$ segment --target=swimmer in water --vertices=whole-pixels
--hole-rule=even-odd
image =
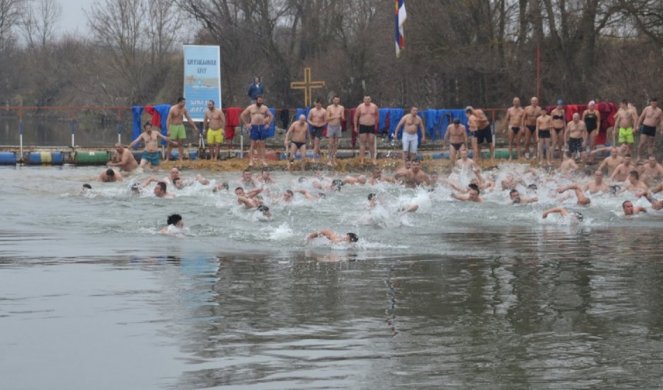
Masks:
[[[355,233],[349,232],[343,235],[341,235],[329,229],[321,229],[323,230],[315,231],[310,233],[306,236],[306,240],[310,241],[316,238],[321,237],[327,238],[331,243],[339,244],[340,243],[356,243],[359,239]]]
[[[167,226],[161,229],[159,233],[164,235],[173,236],[183,235],[184,224],[181,215],[177,214],[173,214],[168,216],[167,221]]]
[[[261,214],[262,220],[271,220],[272,216],[272,215],[268,206],[263,205],[261,205],[257,207],[257,211]]]
[[[113,182],[122,181],[123,179],[122,175],[118,172],[111,168],[108,168],[99,175],[98,179],[102,182]]]
[[[659,210],[663,209],[663,201],[655,199],[651,191],[647,191],[645,192],[640,192],[636,194],[639,197],[644,197],[649,201],[651,205],[653,210]]]
[[[561,217],[569,217],[572,221],[577,222],[582,222],[584,218],[582,213],[573,211],[569,211],[562,207],[552,208],[547,210],[543,212],[542,219],[546,219],[548,215],[556,213],[560,214]]]
[[[454,192],[451,196],[455,199],[462,201],[465,201],[481,203],[484,201],[480,196],[480,190],[477,184],[472,184],[472,183],[468,185],[468,189],[467,193],[458,193]]]
[[[247,192],[246,193],[242,187],[236,187],[235,192],[237,199],[239,205],[243,205],[247,208],[251,209],[252,208],[256,208],[263,203],[258,199],[256,199],[257,195],[261,193],[263,190],[262,188],[254,189]]]
[[[561,194],[569,190],[573,190],[576,196],[577,200],[577,204],[581,206],[585,206],[590,205],[591,201],[583,192],[581,187],[577,184],[569,184],[571,185],[563,186],[557,189],[557,192]]]
[[[604,175],[602,171],[598,170],[594,172],[594,181],[590,181],[585,187],[585,190],[591,194],[600,193],[607,193],[611,191],[607,183],[603,181]]]
[[[536,196],[530,197],[522,197],[517,189],[512,189],[509,194],[511,200],[513,204],[526,204],[533,203],[538,201],[538,199]]]
[[[625,216],[631,216],[636,215],[640,213],[646,213],[646,209],[644,207],[638,206],[637,207],[633,205],[633,203],[629,200],[627,200],[622,203],[622,208]]]

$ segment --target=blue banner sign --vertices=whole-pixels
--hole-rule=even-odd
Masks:
[[[186,100],[186,107],[193,120],[198,121],[203,121],[208,100],[214,100],[216,108],[221,108],[221,77],[220,46],[184,45],[184,96]]]

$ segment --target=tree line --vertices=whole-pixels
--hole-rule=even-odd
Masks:
[[[394,55],[394,2],[373,0],[97,0],[85,9],[89,35],[56,35],[56,26],[61,16],[61,7],[56,0],[0,0],[0,92],[3,104],[47,106],[87,105],[122,106],[172,101],[182,93],[182,43],[220,45],[224,106],[247,105],[246,89],[255,75],[262,76],[268,105],[293,108],[302,104],[302,92],[290,90],[290,82],[302,79],[304,66],[312,66],[314,79],[326,81],[327,88],[315,92],[325,101],[338,94],[347,105],[358,104],[367,93],[381,106],[462,107],[468,104],[484,107],[505,107],[514,95],[527,99],[539,90],[543,104],[562,98],[569,102],[628,99],[641,108],[649,98],[657,95],[663,83],[657,71],[663,68],[663,0],[407,0],[406,47],[399,59]],[[540,82],[537,86],[537,53],[540,53]]]

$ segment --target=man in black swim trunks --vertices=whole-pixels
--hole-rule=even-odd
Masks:
[[[504,120],[506,125],[505,129],[508,133],[509,145],[509,161],[512,157],[512,147],[515,140],[518,158],[522,157],[521,150],[521,140],[524,132],[520,132],[524,110],[521,105],[519,97],[515,97],[513,100],[513,106],[508,109]]]
[[[636,132],[638,128],[641,134],[638,150],[638,160],[642,154],[643,149],[646,147],[649,155],[653,155],[654,141],[656,133],[656,129],[660,126],[663,118],[663,113],[661,108],[657,107],[657,99],[653,97],[650,101],[650,105],[643,110],[636,126]]]
[[[539,106],[538,97],[532,97],[530,105],[524,108],[522,119],[522,123],[521,128],[527,128],[527,132],[525,134],[525,158],[529,159],[530,157],[529,150],[532,137],[535,136],[536,126],[536,122],[537,118],[541,115],[542,111],[541,107]]]
[[[490,159],[494,161],[494,148],[491,125],[486,115],[481,109],[476,109],[470,106],[466,107],[466,112],[469,120],[470,134],[472,138],[472,145],[474,152],[474,160],[478,162],[481,158],[481,149],[480,145],[485,142],[489,144],[490,154]]]
[[[359,133],[360,153],[360,164],[364,164],[365,152],[367,148],[369,151],[369,156],[374,163],[376,158],[375,141],[375,128],[378,122],[378,107],[371,100],[371,96],[364,96],[363,102],[357,106],[354,119],[354,130]]]
[[[308,122],[311,127],[311,136],[313,140],[313,144],[314,154],[316,157],[320,157],[320,141],[323,137],[323,133],[327,124],[327,111],[322,106],[321,101],[319,98],[315,100],[314,107],[309,111],[308,118]]]
[[[306,162],[306,148],[309,138],[308,124],[304,115],[300,115],[297,121],[292,123],[286,134],[284,144],[287,152],[289,149],[288,163],[287,165],[289,170],[291,167],[291,163],[294,162],[296,153],[299,150],[302,162],[305,166]]]
[[[456,160],[456,155],[459,150],[464,147],[467,148],[467,140],[468,142],[466,127],[460,123],[460,118],[454,118],[453,123],[448,126],[445,135],[445,143],[449,148],[449,154],[450,160],[453,164]]]

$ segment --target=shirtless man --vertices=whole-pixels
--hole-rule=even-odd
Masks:
[[[485,142],[489,143],[490,155],[490,159],[494,161],[494,147],[491,128],[490,127],[490,123],[482,110],[468,106],[465,110],[468,117],[470,134],[472,141],[472,145],[474,153],[474,159],[477,161],[481,160],[481,149],[480,145]]]
[[[645,191],[647,192],[643,192],[637,193],[637,196],[642,197],[644,196],[650,203],[653,209],[655,210],[659,210],[663,209],[663,201],[655,199],[653,196],[651,191]]]
[[[624,99],[620,104],[620,108],[615,115],[615,126],[618,130],[618,143],[621,144],[627,145],[630,154],[634,142],[634,127],[637,121],[638,121],[637,112],[629,107],[628,101]]]
[[[183,160],[184,155],[183,150],[183,141],[187,138],[183,120],[183,118],[186,118],[193,132],[196,133],[197,129],[194,122],[191,118],[185,106],[185,98],[179,97],[176,104],[171,107],[169,111],[166,124],[168,131],[167,136],[176,141],[179,153],[179,160]],[[172,147],[169,143],[167,150],[166,157],[166,162],[170,159]]]
[[[263,191],[263,189],[259,188],[251,190],[246,193],[242,187],[238,187],[234,190],[236,195],[238,204],[243,206],[248,209],[256,208],[262,205],[262,202],[258,199],[255,198],[259,193]]]
[[[631,216],[636,215],[640,213],[646,213],[646,209],[644,207],[638,206],[636,208],[630,200],[627,200],[622,203],[622,208],[625,216]]]
[[[553,123],[552,116],[548,114],[545,110],[542,110],[542,114],[536,119],[536,135],[535,139],[538,143],[538,148],[539,164],[542,165],[544,156],[545,155],[547,165],[550,166],[551,164],[552,147],[551,143],[552,139],[552,129]]]
[[[418,141],[418,132],[420,129],[422,136],[422,143],[426,141],[426,134],[423,122],[420,116],[418,116],[418,111],[417,107],[412,107],[410,113],[404,115],[397,125],[392,138],[397,139],[401,128],[403,128],[402,142],[403,154],[403,160],[415,160],[417,155]]]
[[[561,217],[571,217],[573,222],[582,222],[584,218],[581,212],[570,212],[566,209],[562,207],[557,207],[553,208],[547,210],[543,212],[542,219],[546,219],[548,215],[553,214],[560,214]]]
[[[168,142],[169,144],[173,142],[168,137],[164,137],[160,132],[153,130],[153,127],[149,121],[144,124],[144,132],[132,142],[128,147],[131,148],[141,141],[144,143],[144,150],[141,157],[140,166],[141,168],[149,163],[154,168],[158,167],[160,163],[161,154],[158,148],[158,139],[162,139]]]
[[[430,177],[422,170],[419,161],[413,161],[411,165],[411,171],[413,175],[412,177],[414,186],[426,185],[430,185]]]
[[[630,172],[636,169],[636,167],[633,163],[630,154],[627,154],[624,158],[622,163],[617,166],[610,177],[610,181],[616,181],[621,182],[626,181]]]
[[[242,172],[242,174],[241,181],[242,185],[248,188],[254,188],[256,187],[256,183],[251,172],[252,171],[246,170]]]
[[[657,162],[654,156],[650,155],[646,163],[641,166],[639,172],[642,179],[646,184],[650,186],[654,186],[656,182],[663,178],[663,165]]]
[[[649,190],[646,184],[641,180],[640,181],[640,176],[637,170],[633,170],[629,172],[628,179],[624,183],[624,190],[628,191],[637,192],[646,192]]]
[[[636,129],[639,129],[641,133],[640,141],[638,149],[638,158],[640,158],[645,147],[648,149],[648,155],[653,155],[654,141],[656,133],[656,129],[660,126],[663,119],[663,112],[657,105],[657,99],[653,97],[650,101],[650,105],[643,110],[636,124]]]
[[[560,165],[560,173],[565,174],[572,174],[578,171],[578,166],[573,158],[572,154],[568,151],[564,153],[564,159]]]
[[[467,193],[457,193],[455,192],[450,195],[455,199],[462,201],[467,201],[481,203],[484,201],[480,196],[480,191],[478,185],[474,184],[469,184]]]
[[[460,159],[455,162],[454,167],[455,168],[461,171],[466,171],[471,170],[473,171],[478,168],[477,164],[473,160],[468,157],[467,149],[464,148],[460,150]]]
[[[224,113],[220,108],[216,108],[214,100],[209,100],[207,105],[208,109],[205,113],[203,124],[203,130],[206,134],[207,143],[211,154],[211,160],[217,160],[221,144],[224,142],[224,132],[226,121]]]
[[[559,150],[560,159],[563,159],[563,151],[565,143],[565,138],[564,133],[566,125],[566,114],[564,108],[563,102],[561,99],[557,101],[557,106],[552,110],[550,114],[552,118],[552,150],[551,154],[554,154],[554,150]]]
[[[585,123],[580,120],[580,116],[578,113],[574,113],[571,121],[567,125],[564,134],[564,139],[568,146],[568,151],[576,158],[578,158],[586,145],[588,136]]]
[[[337,233],[329,229],[324,229],[310,233],[306,236],[306,240],[309,241],[319,237],[324,237],[332,243],[336,244],[343,243],[353,243],[358,241],[358,237],[355,233],[349,232],[343,235]]]
[[[345,121],[345,108],[340,103],[340,97],[334,96],[332,99],[332,104],[328,106],[326,110],[327,114],[327,131],[329,154],[329,160],[328,165],[332,166],[336,164],[336,157],[339,138],[342,136],[342,122]]]
[[[524,132],[521,132],[522,127],[522,118],[524,111],[521,105],[519,97],[514,97],[513,102],[513,106],[508,109],[507,110],[505,118],[505,125],[504,132],[508,134],[509,148],[509,160],[512,160],[512,147],[515,140],[516,145],[517,154],[520,159],[521,155],[521,140]]]
[[[534,203],[538,201],[538,199],[536,196],[530,197],[525,197],[521,196],[518,190],[514,189],[512,189],[509,194],[511,200],[513,204],[525,204]]]
[[[265,159],[265,140],[268,136],[268,129],[274,117],[266,105],[264,105],[264,100],[262,96],[258,96],[255,103],[250,105],[241,113],[240,118],[244,126],[250,128],[250,140],[251,138],[249,156],[249,167],[253,166],[254,162],[254,154],[257,148],[257,150],[263,166],[267,166]]]
[[[264,169],[263,168],[260,175],[256,180],[261,182],[264,184],[272,184],[275,182],[274,181],[271,176],[270,172]]]
[[[108,165],[112,167],[118,167],[126,172],[131,172],[137,168],[138,164],[130,150],[126,148],[121,144],[116,144],[115,149],[117,156],[116,162],[109,162]]]
[[[289,170],[294,161],[296,152],[299,150],[303,166],[306,166],[306,147],[309,140],[309,135],[308,124],[304,115],[303,114],[299,116],[298,120],[292,123],[286,134],[284,143],[286,150],[289,150],[289,153],[287,166]]]
[[[604,175],[602,171],[598,170],[594,172],[594,181],[590,181],[590,182],[586,184],[585,189],[587,191],[591,194],[602,193],[609,193],[610,189],[607,183],[603,181]]]
[[[109,168],[100,173],[99,178],[98,176],[99,181],[107,183],[109,182],[113,182],[122,181],[123,179],[122,175],[111,168]]]
[[[536,131],[536,122],[537,118],[541,115],[542,109],[538,106],[538,97],[532,97],[530,105],[524,108],[522,119],[521,128],[528,128],[524,135],[525,137],[525,158],[528,159],[530,158],[529,150],[532,136],[534,136]]]
[[[601,163],[597,169],[602,172],[605,167],[609,176],[612,176],[613,172],[619,165],[623,163],[624,159],[620,156],[617,147],[612,146],[610,150],[610,156],[606,157]]]
[[[162,181],[157,181],[156,185],[153,192],[156,197],[161,198],[169,199],[173,199],[175,196],[167,191],[167,186],[166,182]]]
[[[467,148],[468,139],[466,127],[460,123],[460,118],[454,118],[453,123],[448,126],[446,131],[444,140],[446,144],[449,148],[449,156],[451,162],[455,162],[457,157],[456,154],[462,148]]]
[[[313,149],[315,157],[320,157],[320,141],[323,136],[324,129],[327,124],[327,117],[328,115],[326,109],[322,108],[321,100],[319,98],[315,100],[314,106],[309,112],[307,120],[311,127],[311,136],[313,140]]]
[[[366,149],[368,148],[370,157],[374,163],[376,158],[375,149],[375,127],[378,121],[378,107],[371,100],[370,96],[364,96],[363,103],[357,106],[354,119],[354,129],[359,133],[360,151],[360,164],[364,163]]]
[[[591,201],[584,193],[580,185],[576,184],[571,184],[569,185],[563,186],[557,189],[557,192],[561,194],[569,190],[573,190],[576,196],[577,200],[577,204],[581,206],[585,206],[590,205]]]

